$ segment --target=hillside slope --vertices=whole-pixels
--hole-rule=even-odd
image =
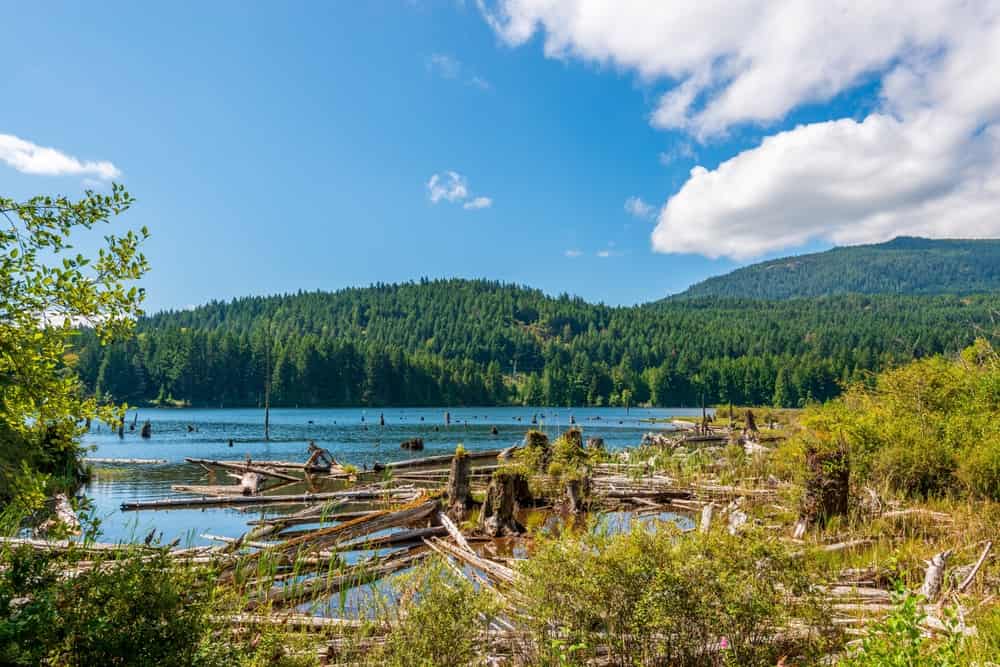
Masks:
[[[770,299],[781,299],[850,293],[914,295],[931,294],[970,294],[1000,290],[1000,240],[938,240],[910,237],[898,237],[886,243],[835,248],[824,252],[778,259],[756,264],[695,284],[677,297],[696,297],[715,296]]]
[[[798,404],[809,399],[823,400],[839,392],[839,383],[917,356],[959,350],[989,327],[999,300],[993,296],[844,296],[764,301],[713,297],[674,300],[634,307],[609,307],[566,296],[552,297],[537,290],[490,281],[427,281],[216,302],[188,311],[162,313],[139,321],[135,340],[101,349],[91,332],[85,332],[79,347],[78,371],[97,393],[138,403],[170,398],[198,405],[254,405],[262,399],[267,359],[271,359],[272,399],[275,405],[460,405],[519,403],[554,405],[623,404],[693,405],[704,396],[710,402]]]

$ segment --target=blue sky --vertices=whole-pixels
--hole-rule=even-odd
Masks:
[[[975,100],[965,127],[931,125],[954,143],[927,148],[909,140],[956,106],[957,93],[936,86],[954,60],[978,58],[986,70],[996,23],[976,15],[921,37],[936,15],[915,16],[882,33],[886,48],[852,48],[849,63],[830,41],[813,62],[804,46],[829,38],[808,22],[779,24],[794,37],[784,54],[766,38],[775,23],[746,24],[746,37],[676,25],[653,3],[386,1],[367,3],[11,3],[2,8],[8,28],[0,45],[0,193],[12,197],[106,187],[110,171],[88,163],[106,160],[139,201],[124,221],[150,227],[147,309],[179,308],[217,298],[449,276],[496,278],[615,304],[655,300],[701,279],[758,259],[913,233],[935,236],[994,236],[999,218],[992,188],[997,182],[996,100]],[[972,24],[986,32],[971,55],[954,46]],[[924,99],[896,92],[909,73],[929,91]],[[38,147],[52,148],[77,163],[49,163]],[[802,56],[801,73],[777,64]],[[969,141],[983,158],[969,163]],[[942,209],[961,212],[940,223]],[[625,209],[632,196],[646,204]],[[942,158],[954,175],[942,176]]]

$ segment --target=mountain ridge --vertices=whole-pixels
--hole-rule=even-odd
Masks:
[[[699,282],[668,298],[717,297],[784,299],[855,293],[904,295],[967,294],[1000,291],[1000,239],[931,239],[920,237],[900,236],[884,243],[837,247],[821,252],[779,258],[753,264]]]

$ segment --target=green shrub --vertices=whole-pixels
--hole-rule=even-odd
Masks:
[[[136,552],[118,561],[107,561],[71,577],[60,577],[62,572],[73,566],[75,560],[25,550],[3,553],[2,563],[7,566],[0,575],[0,662],[16,665],[58,664],[63,665],[193,665],[204,624],[204,570],[173,567],[163,552],[140,554]]]
[[[951,631],[943,640],[932,640],[925,637],[920,625],[926,615],[922,609],[924,598],[907,592],[900,586],[895,593],[893,609],[883,621],[869,626],[860,648],[838,663],[840,667],[955,667],[960,664],[959,659],[961,634]],[[956,625],[952,617],[946,616],[946,622]]]
[[[808,578],[800,562],[795,562],[780,544],[750,534],[737,538],[721,533],[680,535],[666,524],[654,531],[636,530],[614,536],[588,534],[563,536],[540,544],[532,558],[520,565],[526,581],[525,621],[531,629],[537,654],[530,657],[529,664],[561,665],[570,646],[577,665],[596,657],[604,645],[611,665],[772,665],[782,655],[820,650],[827,623],[825,610],[809,593]],[[783,623],[793,616],[803,619],[812,631],[811,638],[794,647],[780,640]]]
[[[419,666],[452,667],[480,664],[484,656],[480,649],[478,638],[486,629],[497,608],[496,600],[484,590],[477,591],[467,579],[455,576],[440,559],[434,558],[394,581],[393,592],[399,603],[385,611],[379,622],[389,626],[385,644],[381,650],[368,657],[368,664],[390,667],[415,667]]]

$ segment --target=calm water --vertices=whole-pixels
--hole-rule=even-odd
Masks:
[[[361,467],[380,462],[449,453],[460,443],[470,450],[501,448],[520,442],[526,430],[535,427],[554,437],[569,426],[571,415],[587,437],[602,437],[609,448],[620,449],[637,445],[644,432],[670,427],[647,420],[673,415],[698,415],[700,410],[678,408],[646,409],[600,408],[450,408],[451,425],[445,425],[445,409],[398,408],[381,410],[343,409],[276,409],[271,411],[271,441],[263,441],[263,412],[257,409],[140,409],[137,430],[126,433],[123,441],[103,425],[94,427],[83,442],[96,448],[89,457],[163,459],[169,462],[161,465],[95,466],[95,479],[83,489],[92,500],[106,541],[139,540],[155,527],[168,542],[179,537],[184,544],[207,544],[199,535],[205,533],[235,537],[246,531],[246,521],[271,514],[275,510],[204,509],[120,512],[121,502],[172,497],[171,484],[209,484],[205,470],[185,462],[185,457],[231,460],[256,459],[306,460],[309,439],[330,450],[339,461]],[[413,454],[399,448],[400,441],[422,436],[426,448]],[[152,423],[152,439],[140,439],[139,430],[146,419]],[[538,417],[537,427],[530,424],[534,414]],[[499,429],[499,435],[491,435],[493,425]],[[380,415],[384,415],[385,425],[380,426]]]

